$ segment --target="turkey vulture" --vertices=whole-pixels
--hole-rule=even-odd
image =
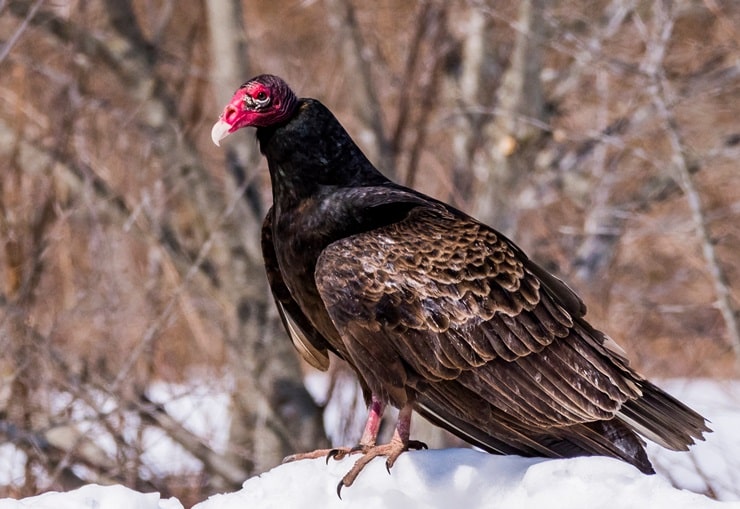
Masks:
[[[566,284],[534,263],[510,239],[451,206],[388,180],[371,164],[331,112],[317,100],[297,97],[281,78],[264,74],[247,81],[236,92],[211,131],[215,143],[242,127],[253,126],[269,167],[274,204],[264,220],[261,243],[267,275],[283,324],[303,358],[317,369],[327,370],[330,352],[350,363],[367,397],[369,417],[358,446],[293,455],[292,459],[360,453],[358,460],[337,487],[349,486],[369,460],[382,455],[389,470],[402,451],[426,446],[409,438],[412,410],[464,440],[491,453],[554,457],[601,455],[622,459],[645,473],[654,473],[639,434],[671,450],[685,450],[708,429],[704,418],[639,375],[630,367],[624,352],[614,341],[585,321],[586,306]],[[400,409],[393,439],[387,444],[375,444],[380,421],[387,403]]]

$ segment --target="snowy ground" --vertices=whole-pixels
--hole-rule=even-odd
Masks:
[[[540,508],[587,509],[605,508],[698,509],[709,508],[740,509],[740,502],[717,502],[691,492],[673,488],[667,480],[658,476],[646,476],[620,461],[604,458],[583,458],[564,460],[548,460],[514,457],[499,457],[468,449],[449,449],[432,451],[415,451],[401,456],[389,476],[382,460],[375,460],[359,477],[353,486],[343,489],[341,501],[336,494],[336,483],[352,465],[352,458],[326,465],[322,459],[285,465],[247,481],[241,491],[212,497],[193,509],[233,509],[246,507],[306,509],[319,507],[340,509],[361,508],[368,509],[463,508],[467,509],[536,507]]]
[[[0,509],[123,509],[183,509],[182,503],[175,499],[161,499],[158,493],[149,493],[145,494],[137,492],[119,485],[113,486],[87,485],[68,493],[51,492],[17,501],[10,499],[0,499]]]
[[[627,509],[648,507],[652,509],[740,509],[740,502],[719,502],[691,492],[674,488],[661,476],[646,476],[623,462],[605,458],[581,458],[565,460],[550,460],[494,456],[468,449],[448,449],[432,451],[415,451],[401,456],[389,476],[381,459],[372,462],[353,485],[343,490],[341,500],[336,493],[337,481],[352,465],[352,458],[326,465],[323,459],[305,461],[284,465],[246,481],[241,491],[215,496],[197,505],[192,509],[313,509],[319,507],[329,509],[398,509],[435,508],[496,509],[537,507],[543,509]],[[0,509],[124,509],[181,509],[182,505],[175,499],[161,500],[157,494],[141,494],[120,486],[106,487],[90,485],[69,493],[49,493],[20,501],[0,500]]]
[[[604,458],[581,458],[565,460],[549,460],[494,456],[470,450],[460,449],[410,452],[400,457],[389,476],[381,459],[370,464],[353,486],[342,490],[342,501],[336,495],[337,482],[352,464],[352,457],[341,462],[305,461],[281,466],[246,481],[242,490],[234,493],[214,496],[194,507],[198,509],[335,507],[345,509],[354,507],[399,509],[463,507],[467,509],[539,507],[543,508],[620,508],[649,507],[653,509],[709,508],[740,509],[740,400],[740,384],[698,380],[694,381],[671,381],[660,384],[710,418],[713,431],[707,441],[694,447],[691,454],[668,452],[656,446],[648,449],[659,475],[646,477],[625,463]],[[8,499],[0,500],[0,509],[51,509],[94,508],[179,509],[183,506],[175,499],[162,500],[158,495],[137,493],[121,486],[104,487],[89,485],[70,493],[48,493],[19,501]],[[202,436],[217,449],[225,443],[228,398],[197,391],[160,387],[153,391],[153,399],[168,400],[168,411]],[[198,463],[163,436],[153,436],[147,472],[177,472],[172,466],[180,464],[184,473],[198,469]],[[0,446],[0,483],[18,481],[24,457],[8,443]],[[713,492],[723,503],[692,492]]]
[[[690,453],[680,453],[667,450],[653,443],[648,443],[648,453],[658,474],[671,480],[672,484],[696,492],[712,492],[720,500],[740,500],[740,385],[737,381],[731,382],[720,382],[713,380],[672,380],[659,384],[666,390],[688,404],[708,419],[713,432],[707,435],[706,441],[693,446]]]

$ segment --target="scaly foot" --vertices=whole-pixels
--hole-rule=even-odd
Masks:
[[[373,394],[370,402],[368,419],[359,445],[352,447],[345,447],[329,449],[321,449],[310,452],[294,454],[285,458],[283,463],[306,459],[313,459],[325,457],[327,462],[332,458],[339,460],[351,454],[360,453],[361,457],[357,460],[351,469],[342,479],[337,486],[337,494],[341,500],[341,488],[351,485],[366,465],[376,457],[386,457],[386,467],[389,473],[397,458],[404,452],[411,449],[427,449],[427,445],[422,442],[409,439],[410,423],[413,408],[411,399],[400,409],[393,437],[388,444],[375,445],[382,415],[385,404],[382,399]]]
[[[303,453],[298,453],[285,457],[282,462],[283,464],[306,459],[313,459],[325,457],[327,465],[330,458],[331,459],[340,460],[349,455],[355,453],[363,452],[372,447],[371,445],[364,445],[360,444],[353,447],[340,447],[329,449],[320,449]]]
[[[337,485],[337,494],[341,500],[341,492],[342,488],[351,486],[365,466],[377,457],[386,457],[386,468],[389,473],[391,468],[402,453],[408,450],[428,449],[427,445],[422,442],[414,440],[401,440],[395,435],[391,441],[386,444],[362,447],[350,449],[348,453],[361,452],[362,456],[358,459],[350,470]],[[337,459],[341,459],[337,455],[333,455]],[[341,456],[344,457],[347,453]]]

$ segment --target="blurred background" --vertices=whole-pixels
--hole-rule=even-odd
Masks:
[[[733,379],[740,364],[738,317],[740,277],[740,3],[732,0],[475,1],[239,0],[1,0],[0,5],[0,496],[22,496],[89,483],[116,483],[195,501],[215,492],[237,488],[246,477],[276,466],[286,454],[357,441],[365,409],[350,373],[337,361],[325,376],[300,363],[278,320],[263,274],[258,230],[270,202],[269,179],[252,132],[240,131],[218,148],[210,142],[210,129],[237,86],[263,71],[284,77],[299,96],[317,97],[334,112],[377,167],[395,180],[452,203],[510,236],[535,260],[570,283],[588,304],[590,321],[625,347],[638,370],[654,379]],[[417,432],[433,446],[460,445],[420,422]],[[700,489],[712,496],[711,478]]]

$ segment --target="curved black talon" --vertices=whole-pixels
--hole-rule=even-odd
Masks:
[[[332,449],[327,453],[326,460],[326,464],[328,465],[330,459],[336,458],[342,451],[339,449]]]
[[[338,497],[341,501],[342,498],[341,495],[341,491],[344,486],[344,481],[342,480],[340,480],[337,486],[336,492],[337,492]]]
[[[428,445],[425,443],[421,441],[415,440],[410,440],[407,445],[407,449],[419,450],[428,449]]]

